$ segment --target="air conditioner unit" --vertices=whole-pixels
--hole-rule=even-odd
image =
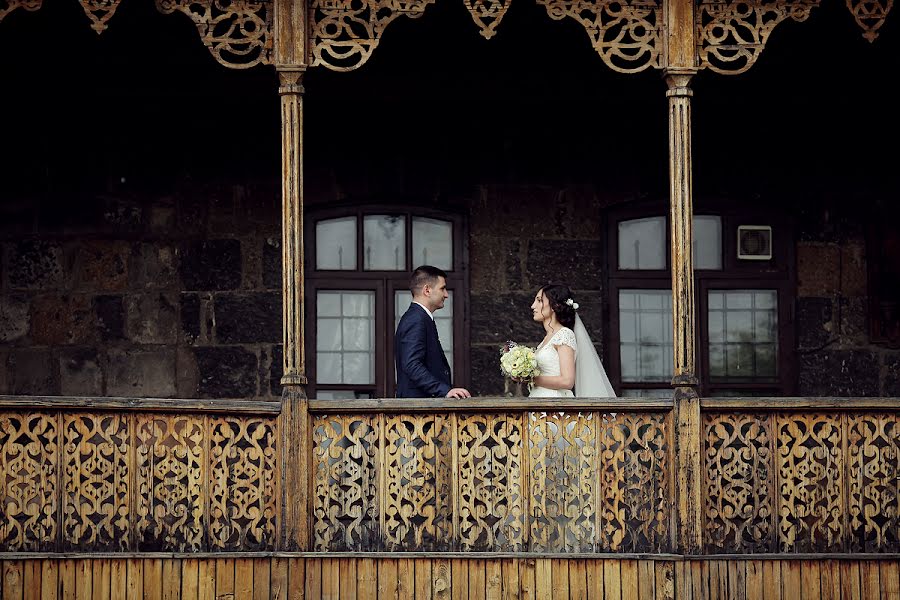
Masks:
[[[741,260],[768,260],[772,258],[772,226],[746,225],[739,225],[737,233],[737,258]]]

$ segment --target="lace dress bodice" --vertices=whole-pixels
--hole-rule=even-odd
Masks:
[[[554,376],[560,376],[560,365],[559,354],[556,346],[567,345],[575,351],[577,360],[577,346],[574,333],[570,328],[562,327],[544,344],[538,347],[535,353],[541,375]],[[555,390],[536,386],[529,392],[529,397],[574,397],[572,390]]]

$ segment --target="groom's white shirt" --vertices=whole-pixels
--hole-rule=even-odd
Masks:
[[[434,316],[431,311],[430,311],[422,304],[416,301],[413,301],[413,303],[418,305],[423,308],[428,315],[432,320],[434,320]]]

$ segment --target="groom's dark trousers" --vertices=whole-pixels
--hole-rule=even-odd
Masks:
[[[451,387],[450,368],[440,343],[435,323],[423,307],[413,302],[400,320],[396,333],[394,346],[397,375],[397,397],[406,398],[445,397]]]

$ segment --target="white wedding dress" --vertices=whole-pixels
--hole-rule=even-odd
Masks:
[[[575,393],[571,390],[557,390],[536,386],[531,389],[528,397],[573,397],[577,394],[580,397],[602,398],[615,397],[615,393],[592,343],[578,315],[576,315],[574,330],[564,327],[557,331],[547,342],[536,349],[535,355],[541,375],[560,376],[560,362],[557,346],[566,345],[572,348],[576,354],[575,367]]]

